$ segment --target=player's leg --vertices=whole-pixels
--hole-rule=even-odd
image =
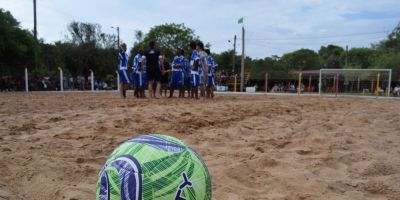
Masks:
[[[171,85],[170,88],[170,93],[168,98],[172,98],[173,96],[174,90],[174,86]]]
[[[170,93],[169,98],[172,98],[173,96],[174,90],[177,85],[176,82],[177,84],[177,78],[176,74],[177,75],[175,71],[173,71],[171,75],[170,89]]]
[[[146,98],[145,91],[147,85],[146,84],[146,80],[143,80],[146,78],[142,76],[142,81],[140,89],[140,94],[141,98]]]
[[[214,97],[215,83],[214,76],[210,77],[211,79],[211,87],[210,88],[211,98],[215,98]]]
[[[158,96],[160,92],[161,86],[161,74],[162,76],[161,70],[160,68],[156,68],[155,71],[155,75],[154,79],[156,82],[156,84],[154,94],[154,98],[158,99],[159,98]]]
[[[149,80],[148,89],[150,98],[153,98],[153,83],[152,85],[153,80],[149,78],[148,82]]]

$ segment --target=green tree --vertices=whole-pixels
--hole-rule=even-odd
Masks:
[[[34,60],[35,40],[31,32],[21,29],[18,21],[14,18],[10,12],[0,9],[0,71],[1,75],[5,75],[20,76],[23,74],[23,66],[33,66]]]
[[[318,53],[321,60],[321,67],[324,68],[342,68],[344,62],[344,58],[345,57],[341,56],[345,54],[345,50],[342,47],[334,45],[330,45],[326,46],[322,46],[319,51]]]
[[[109,48],[115,48],[117,43],[115,35],[111,35],[103,33],[101,30],[101,25],[97,24],[90,23],[86,23],[74,21],[68,25],[69,36],[67,36],[69,42],[70,42],[76,45],[93,43],[96,47]]]
[[[135,53],[140,49],[147,49],[150,41],[156,42],[156,46],[165,54],[170,58],[174,55],[174,49],[179,48],[184,49],[186,53],[190,52],[189,45],[191,41],[199,40],[199,37],[195,35],[193,30],[187,27],[183,24],[178,24],[173,23],[169,24],[165,24],[152,27],[148,33],[144,35],[142,42],[137,37],[137,43],[131,52]]]
[[[366,69],[372,67],[374,58],[376,51],[370,48],[353,48],[349,50],[348,57],[348,62],[349,68],[357,68]]]
[[[301,49],[290,53],[284,54],[281,59],[282,64],[286,67],[286,71],[288,72],[292,71],[311,70],[316,69],[320,69],[320,62],[318,54],[312,50],[308,49]]]
[[[374,48],[378,50],[380,50],[384,52],[400,52],[400,22],[389,35],[387,39],[382,41],[377,45],[373,45]]]
[[[232,72],[233,56],[233,50],[228,50],[230,51],[225,51],[214,55],[214,59],[218,64],[218,70],[223,70],[227,72]],[[235,65],[234,70],[235,72],[239,72],[241,64],[241,57],[236,55],[235,58]]]

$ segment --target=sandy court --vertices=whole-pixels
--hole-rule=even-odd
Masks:
[[[357,98],[243,96],[219,95],[213,101],[180,99],[141,100],[131,99],[123,100],[115,93],[96,94],[86,93],[29,93],[2,93],[0,97],[0,199],[55,200],[61,199],[74,200],[87,200],[95,198],[95,184],[99,170],[112,150],[127,139],[144,133],[163,133],[179,138],[194,147],[206,162],[212,178],[214,200],[259,199],[301,200],[314,199],[360,200],[367,199],[400,199],[400,100],[365,99]]]

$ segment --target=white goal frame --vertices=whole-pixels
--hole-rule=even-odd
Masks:
[[[391,90],[391,85],[392,69],[320,69],[319,74],[319,79],[318,90],[320,97],[321,95],[322,79],[322,75],[324,71],[330,72],[333,73],[337,73],[349,71],[353,71],[358,72],[356,71],[363,72],[361,71],[369,72],[367,71],[378,72],[389,72],[388,89],[389,94]]]

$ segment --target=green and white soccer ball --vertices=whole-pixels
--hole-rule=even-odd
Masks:
[[[164,135],[143,135],[127,141],[120,145],[108,158],[99,175],[96,187],[96,199],[99,200],[211,200],[211,182],[207,168],[201,158],[194,150],[178,139]]]

